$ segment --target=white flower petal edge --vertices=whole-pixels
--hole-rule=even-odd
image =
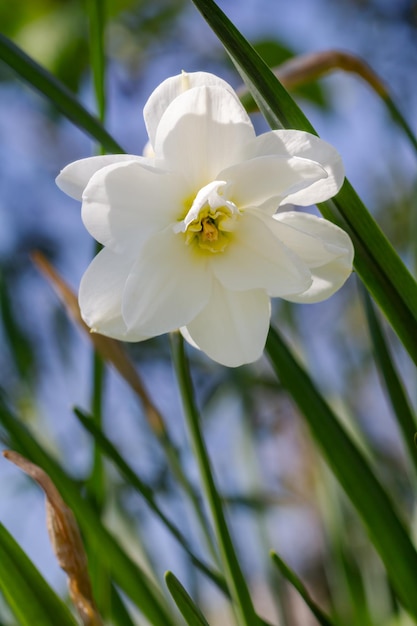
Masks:
[[[79,302],[84,321],[95,332],[117,339],[127,341],[140,341],[149,338],[142,333],[130,330],[129,332],[122,316],[121,309],[124,287],[132,266],[132,260],[125,256],[116,254],[111,249],[103,249],[93,260],[82,277],[79,290]]]
[[[330,297],[343,285],[351,273],[354,255],[354,249],[350,238],[342,229],[322,218],[300,212],[292,212],[279,213],[274,216],[277,236],[282,237],[290,248],[311,270],[312,282],[308,289],[298,294],[288,294],[283,297],[287,300],[300,303],[312,303],[319,302]]]
[[[212,296],[206,307],[181,331],[185,339],[202,350],[211,358],[219,363],[231,367],[235,367],[255,361],[261,357],[269,329],[270,311],[270,299],[263,290],[254,290],[243,292],[234,292],[223,288],[216,280],[213,286]]]
[[[127,161],[142,161],[143,157],[134,155],[120,154],[115,155],[107,155],[90,157],[73,162],[66,166],[57,177],[55,182],[62,191],[71,197],[77,200],[81,200],[83,192],[89,181],[94,174],[101,169],[111,164],[120,163]]]
[[[180,172],[187,179],[194,194],[202,187],[212,180],[216,180],[219,171],[240,161],[242,152],[247,144],[255,138],[253,126],[247,114],[237,99],[230,92],[218,87],[205,87],[194,88],[178,96],[169,106],[160,120],[156,134],[154,149],[157,157],[164,160],[167,169]]]
[[[315,161],[298,157],[290,157],[282,155],[266,155],[238,163],[220,172],[217,178],[227,181],[227,193],[241,209],[252,207],[262,208],[265,203],[269,206],[274,206],[273,214],[283,200],[293,193],[310,186],[315,182],[328,177],[325,169]]]
[[[156,132],[161,119],[164,113],[169,106],[177,97],[186,92],[197,87],[218,87],[227,91],[232,94],[235,99],[237,99],[236,94],[232,88],[227,82],[212,74],[204,72],[197,72],[191,73],[183,72],[179,75],[170,77],[163,81],[152,93],[148,99],[143,111],[143,115],[151,146],[155,145]]]
[[[295,156],[313,160],[321,165],[327,173],[327,177],[318,180],[309,186],[289,194],[285,199],[285,204],[289,203],[304,206],[318,203],[327,200],[338,192],[342,185],[345,176],[343,164],[340,155],[333,146],[316,136],[306,132],[293,130],[276,130],[258,136],[246,149],[247,158],[251,158],[275,154],[279,154],[287,156]]]

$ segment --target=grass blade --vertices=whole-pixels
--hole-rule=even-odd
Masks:
[[[399,597],[413,617],[417,620],[417,597],[415,590],[417,583],[417,553],[399,516],[393,503],[376,477],[367,461],[318,391],[306,372],[300,365],[276,330],[270,328],[267,344],[267,352],[281,384],[289,391],[300,410],[331,469],[360,515],[374,545],[385,565],[388,574]]]
[[[59,622],[61,626],[77,626],[77,623],[66,606],[49,586],[24,552],[1,523],[0,526],[0,588],[10,608],[21,626],[56,626]]]
[[[24,80],[49,100],[49,102],[78,127],[100,143],[107,152],[114,153],[122,153],[125,152],[104,128],[96,117],[89,113],[78,101],[68,88],[22,50],[9,39],[0,33],[0,58]]]
[[[165,575],[165,580],[168,588],[177,606],[184,618],[188,626],[210,626],[200,610],[193,601],[181,583],[172,572],[167,572]]]
[[[307,605],[321,626],[336,626],[330,619],[320,608],[311,597],[303,583],[295,573],[276,553],[272,552],[271,557],[274,564],[278,569],[286,580],[296,589]]]
[[[365,310],[374,350],[376,363],[402,434],[404,443],[417,476],[417,451],[414,442],[414,437],[417,430],[417,425],[415,415],[403,384],[395,366],[395,362],[389,349],[380,323],[370,297],[363,289],[362,293],[365,305]]]

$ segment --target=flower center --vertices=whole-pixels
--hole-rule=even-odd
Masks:
[[[214,253],[223,252],[229,243],[234,229],[236,220],[240,212],[234,203],[224,197],[224,188],[226,184],[224,181],[214,181],[201,189],[196,196],[188,212],[183,220],[174,227],[176,232],[181,232],[185,234],[185,241],[187,245],[197,245],[200,249]]]
[[[206,217],[201,220],[202,229],[200,235],[201,241],[209,241],[209,242],[218,240],[219,233],[215,221],[210,217]]]

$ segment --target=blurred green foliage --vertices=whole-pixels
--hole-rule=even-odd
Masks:
[[[89,48],[89,33],[85,10],[85,2],[74,0],[24,0],[13,5],[5,2],[0,4],[0,16],[1,32],[9,37],[27,53],[61,80],[74,91],[77,91],[83,76],[90,67]],[[107,50],[109,58],[125,64],[131,70],[137,71],[145,60],[149,47],[157,41],[166,36],[185,5],[185,0],[155,0],[151,4],[145,0],[108,0],[105,5],[108,15],[107,42]],[[5,70],[4,66],[0,66],[0,78],[6,79],[10,76]]]

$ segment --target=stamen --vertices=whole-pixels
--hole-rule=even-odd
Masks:
[[[235,222],[240,214],[238,207],[223,194],[224,181],[214,181],[201,188],[193,200],[187,199],[184,206],[189,207],[185,217],[173,227],[176,233],[185,233],[185,245],[192,245],[210,253],[221,253],[226,249],[232,237],[236,226]]]
[[[219,233],[214,220],[210,217],[206,217],[201,220],[201,234],[200,236],[202,241],[208,241],[210,242],[218,240]]]

